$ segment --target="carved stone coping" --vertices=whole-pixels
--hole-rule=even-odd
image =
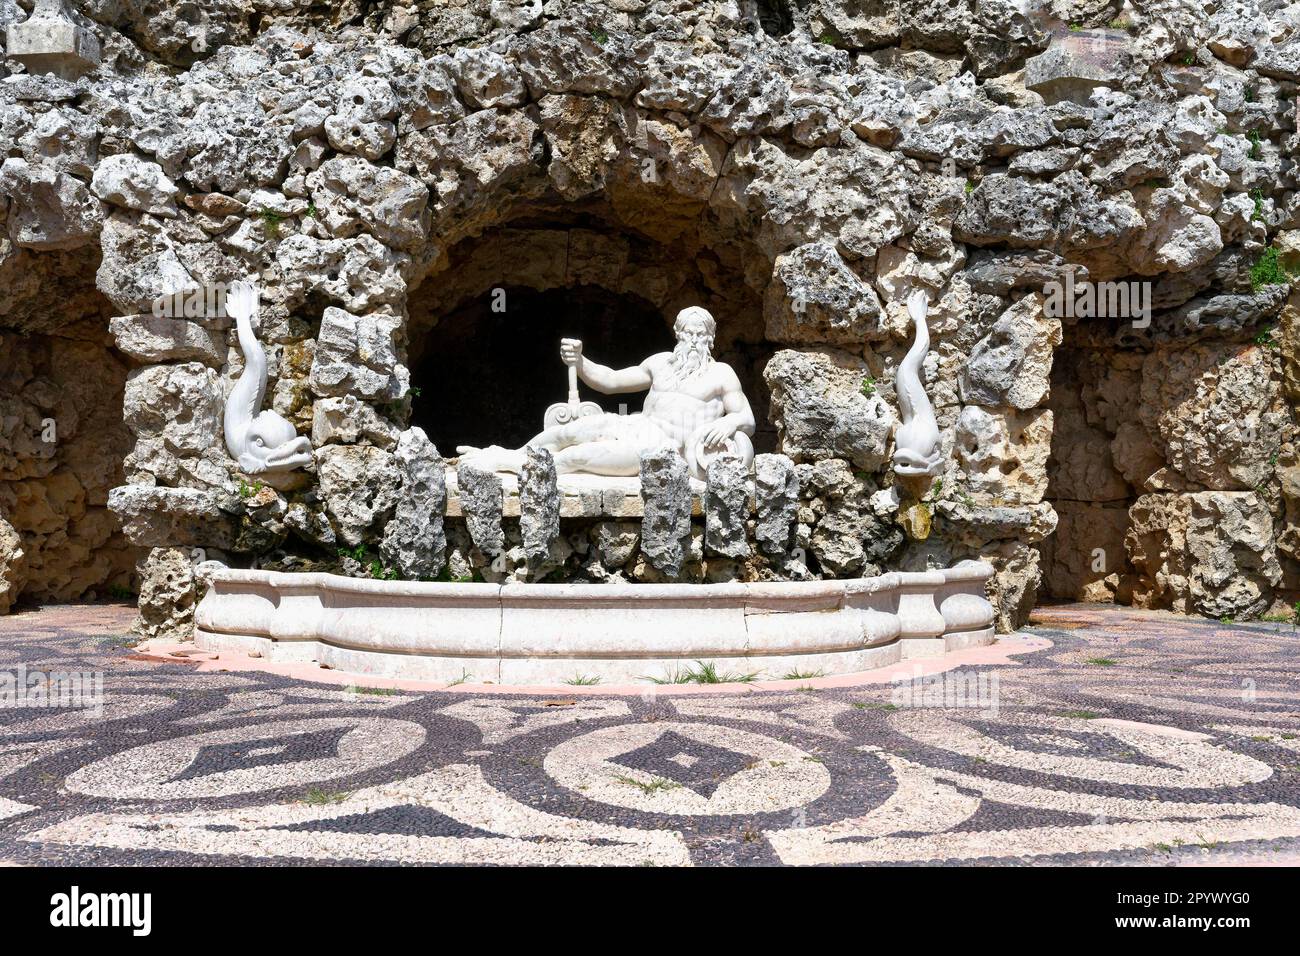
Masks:
[[[386,677],[438,681],[472,680],[510,684],[558,684],[578,678],[598,678],[606,684],[665,679],[699,661],[715,661],[720,672],[778,677],[791,672],[851,673],[993,641],[993,610],[983,591],[993,569],[985,563],[964,562],[944,571],[890,573],[870,578],[830,581],[707,584],[462,584],[380,581],[317,573],[301,574],[223,569],[213,573],[209,590],[196,611],[196,641],[206,651],[255,652],[272,661],[315,662],[340,670]]]
[[[590,518],[639,519],[643,517],[643,503],[640,490],[640,479],[636,477],[611,477],[581,474],[571,474],[558,476],[557,484],[560,495],[560,518]],[[503,487],[503,518],[520,517],[519,485],[517,475],[499,474]],[[450,517],[462,517],[457,477],[455,467],[447,467],[446,472],[447,506],[446,515]],[[692,515],[698,518],[702,513],[702,492],[698,490],[692,497]],[[750,511],[756,506],[751,498]]]

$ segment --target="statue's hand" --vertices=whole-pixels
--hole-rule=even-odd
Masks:
[[[576,366],[580,365],[582,358],[582,340],[566,338],[561,340],[561,346],[560,350],[562,360],[566,366]]]
[[[237,319],[243,319],[250,320],[257,311],[259,298],[256,286],[248,282],[238,281],[231,284],[225,299],[225,310],[228,315]]]
[[[928,303],[928,293],[923,289],[917,289],[911,293],[907,300],[907,307],[911,318],[918,324],[923,323],[926,318]]]
[[[710,451],[717,451],[723,448],[732,436],[735,430],[731,423],[724,417],[715,422],[705,430],[702,437],[706,449]]]

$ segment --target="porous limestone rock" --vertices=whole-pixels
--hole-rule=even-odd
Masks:
[[[13,527],[0,514],[0,614],[7,613],[22,591],[25,580],[25,554],[20,537]]]
[[[485,48],[460,48],[455,51],[453,64],[457,85],[466,102],[476,109],[520,106],[526,102],[528,94],[522,75],[515,63],[497,51]]]
[[[398,110],[398,99],[392,88],[384,78],[376,76],[351,77],[340,86],[334,112],[323,122],[324,131],[331,146],[343,153],[354,153],[372,161],[377,160],[391,150],[396,140],[396,126],[391,120]]]
[[[754,495],[754,485],[744,460],[734,455],[719,455],[709,463],[707,471],[706,493],[704,499],[706,553],[737,559],[748,557],[751,553],[746,534],[750,502]]]
[[[381,415],[375,407],[351,395],[335,398],[320,399],[313,404],[313,416],[311,432],[311,442],[316,449],[328,444],[353,444],[366,442],[387,450],[392,450],[398,443],[401,434],[397,426]]]
[[[1131,526],[1125,539],[1129,558],[1141,577],[1135,588],[1135,600],[1145,605],[1217,617],[1243,617],[1260,614],[1272,605],[1274,589],[1281,581],[1281,570],[1276,556],[1272,516],[1264,498],[1255,492],[1208,491],[1186,494],[1141,495],[1130,509]]]
[[[882,396],[876,394],[865,364],[846,353],[831,350],[805,351],[782,350],[776,353],[764,369],[764,376],[772,395],[772,413],[783,452],[797,462],[811,462],[826,458],[844,458],[865,471],[877,471],[885,462],[890,435],[898,417]]]
[[[965,405],[959,414],[955,429],[955,449],[963,473],[962,486],[977,501],[1010,504],[1035,504],[1042,500],[1048,484],[1047,462],[1051,447],[1053,428],[1053,413],[1049,410],[1026,412],[1011,410],[1000,412],[973,405]]]
[[[143,315],[114,317],[108,327],[114,337],[117,348],[141,364],[196,361],[218,369],[226,362],[227,350],[224,335],[210,324],[181,318],[182,317]]]
[[[321,396],[337,396],[348,394],[371,400],[397,400],[406,394],[410,374],[402,362],[398,337],[402,323],[398,317],[384,314],[356,315],[336,307],[325,308],[316,344],[310,377],[311,389]]]
[[[549,450],[529,445],[527,449],[527,456],[519,478],[520,512],[520,526],[525,554],[530,562],[538,565],[549,557],[552,543],[560,537],[560,502],[554,458]]]
[[[109,488],[139,481],[117,497],[132,533],[158,547],[237,545],[253,553],[379,546],[401,494],[401,468],[389,462],[404,426],[439,415],[408,388],[405,346],[500,286],[641,298],[665,315],[699,302],[718,317],[716,352],[736,368],[758,415],[755,445],[798,461],[792,471],[756,462],[758,561],[702,556],[707,526],[651,535],[678,548],[677,579],[851,574],[985,554],[995,560],[1000,627],[1024,618],[1043,545],[1050,591],[1069,577],[1080,594],[1209,608],[1244,617],[1271,592],[1288,604],[1300,579],[1288,462],[1300,389],[1300,324],[1280,265],[1295,269],[1300,203],[1285,166],[1296,150],[1297,29],[1282,9],[1056,0],[1041,14],[1006,0],[686,4],[673,0],[379,4],[341,28],[334,12],[307,6],[251,16],[245,4],[220,0],[196,19],[163,3],[97,3],[74,23],[103,41],[103,64],[74,81],[9,65],[0,103],[0,379],[0,505],[23,544],[27,596],[67,599],[130,580],[136,554],[105,509]],[[358,486],[306,470],[293,490],[246,495],[212,428],[240,360],[219,317],[152,315],[163,292],[211,290],[253,275],[263,291],[259,333],[272,368],[266,400]],[[886,471],[898,401],[890,381],[906,344],[905,297],[920,287],[931,293],[931,350],[920,375],[952,463],[929,490],[902,488]],[[1243,541],[1226,549],[1191,520],[1142,521],[1143,565],[1092,571],[1090,542],[1113,551],[1121,514],[1139,493],[1178,501],[1211,493],[1260,497],[1213,499]],[[1086,316],[1044,317],[1038,300],[1069,269],[1076,281],[1151,281],[1151,325]],[[562,573],[666,579],[635,552],[639,523],[615,521],[556,539],[577,550]],[[461,526],[449,574],[526,575],[522,530],[510,525],[509,572],[489,572]],[[1157,555],[1192,552],[1230,576],[1200,581]],[[933,517],[929,538],[903,547],[898,513]],[[0,1],[0,20],[20,24],[18,8]],[[1052,505],[1064,516],[1053,541],[1047,535]],[[389,470],[393,495],[366,483]]]
[[[787,553],[792,545],[792,539],[799,506],[800,490],[798,476],[793,462],[788,456],[779,454],[760,454],[755,457],[754,476],[756,505],[755,538],[760,551],[769,556],[778,556]]]
[[[1270,478],[1284,431],[1292,427],[1280,393],[1274,350],[1263,345],[1242,345],[1196,345],[1156,349],[1143,364],[1139,416],[1153,444],[1168,463],[1169,468],[1195,487],[1223,490],[1249,490]]]
[[[317,451],[316,462],[319,475],[319,494],[340,543],[349,547],[356,547],[377,536],[387,524],[399,499],[404,476],[393,454],[372,446],[329,445]]]
[[[169,218],[177,216],[176,197],[179,189],[165,174],[158,164],[130,154],[120,154],[104,158],[95,168],[90,187],[97,197],[110,204]]]
[[[988,597],[995,610],[994,626],[998,633],[1010,633],[1028,622],[1030,612],[1035,605],[1042,580],[1039,551],[1032,546],[1016,541],[999,541],[980,550],[978,559],[990,563],[995,569],[994,577],[988,583]]]
[[[140,588],[138,603],[139,615],[133,627],[134,632],[146,638],[173,641],[188,641],[193,639],[194,614],[199,598],[199,588],[192,556],[187,550],[171,547],[157,547],[151,549],[138,565]]]
[[[1132,584],[1124,538],[1129,526],[1128,509],[1123,502],[1105,504],[1058,499],[1052,503],[1058,519],[1057,530],[1042,543],[1042,573],[1044,593],[1058,599],[1097,602],[1125,601]]]
[[[121,522],[123,531],[132,544],[142,547],[203,546],[230,549],[234,547],[237,537],[237,524],[232,512],[226,510],[227,497],[218,492],[187,488],[176,488],[138,484],[132,484],[113,488],[108,497],[108,507]]]
[[[502,554],[505,542],[502,525],[503,505],[503,488],[501,480],[497,474],[461,463],[457,469],[457,479],[460,504],[473,544],[482,554],[490,559]]]
[[[195,361],[177,365],[153,365],[132,371],[127,378],[123,406],[124,420],[137,441],[126,461],[127,478],[132,482],[145,481],[194,487],[215,487],[224,484],[228,477],[228,468],[222,436],[222,425],[225,401],[219,377],[215,370]]]
[[[609,571],[616,571],[626,566],[636,551],[640,540],[641,525],[637,522],[625,521],[600,521],[593,525],[590,532],[590,537],[602,566]]]
[[[445,565],[446,539],[442,522],[446,507],[445,463],[422,429],[413,427],[401,433],[393,457],[402,478],[393,516],[385,526],[379,551],[385,563],[395,567],[405,579],[424,579],[436,577]]]
[[[8,216],[8,233],[14,244],[20,247],[44,251],[70,249],[91,243],[98,234],[103,222],[102,206],[81,180],[44,164],[33,164],[22,158],[10,157],[0,165],[0,192],[10,197],[11,206]]]
[[[870,505],[871,486],[842,459],[823,459],[810,466],[801,465],[798,470],[802,493],[809,498],[809,507],[816,522],[808,539],[808,549],[823,573],[831,577],[868,576],[879,573],[904,541],[904,530],[891,520],[875,514]]]
[[[346,239],[365,231],[395,250],[413,247],[422,241],[428,228],[428,190],[421,182],[400,171],[386,166],[375,166],[356,156],[341,156],[326,160],[306,177],[305,184],[311,194],[314,210],[311,221],[327,238]]]
[[[1031,294],[1022,297],[1002,314],[985,337],[974,346],[960,377],[961,398],[965,403],[992,407],[1003,406],[1026,410],[1037,406],[1047,395],[1054,348],[1062,342],[1061,321],[1045,316],[1042,294]]]
[[[832,243],[823,241],[804,245],[778,258],[765,299],[764,310],[767,338],[780,343],[851,345],[881,337],[882,308],[874,289],[846,264]]]
[[[690,552],[692,493],[685,459],[671,447],[641,454],[640,471],[641,494],[644,502],[640,552],[652,566],[665,575],[675,577],[680,574]]]

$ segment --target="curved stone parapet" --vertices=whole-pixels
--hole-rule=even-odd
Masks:
[[[317,573],[303,574],[223,569],[210,573],[210,588],[196,611],[196,641],[204,650],[258,653],[272,661],[315,662],[340,670],[391,678],[553,685],[580,679],[608,684],[667,679],[700,661],[716,663],[719,673],[778,679],[792,673],[846,674],[993,641],[993,609],[982,593],[993,568],[985,564],[965,562],[945,571],[894,572],[871,578],[831,581],[702,584],[519,584],[392,582]]]

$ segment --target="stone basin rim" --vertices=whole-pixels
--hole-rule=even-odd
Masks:
[[[420,582],[359,579],[323,572],[285,572],[220,568],[207,571],[210,586],[195,613],[197,647],[380,677],[454,682],[468,674],[495,684],[552,686],[580,676],[622,684],[673,673],[700,660],[714,660],[728,672],[854,674],[910,658],[933,657],[994,641],[994,611],[984,592],[993,567],[970,560],[948,569],[919,572],[892,571],[868,578],[782,582],[552,584]]]
[[[204,576],[212,584],[262,584],[280,591],[308,590],[322,587],[347,593],[439,597],[490,598],[493,591],[516,600],[533,591],[544,591],[550,599],[561,597],[600,599],[642,596],[647,598],[694,597],[699,599],[756,596],[807,596],[872,593],[892,590],[986,580],[995,572],[991,565],[977,561],[964,561],[947,569],[915,572],[892,571],[870,577],[802,581],[634,583],[630,582],[584,583],[548,582],[472,582],[398,581],[351,577],[330,572],[289,572],[225,568],[208,571]]]

